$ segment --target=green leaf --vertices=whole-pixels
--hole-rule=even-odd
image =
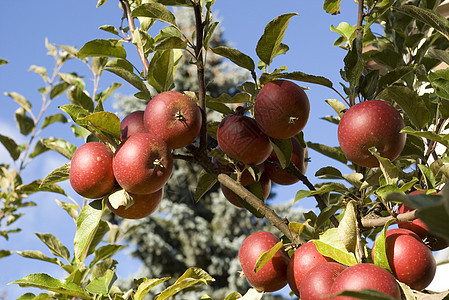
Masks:
[[[12,138],[5,136],[0,134],[0,141],[7,150],[14,161],[18,159],[21,153],[21,149],[20,148]]]
[[[79,106],[85,109],[91,113],[94,109],[94,104],[92,99],[87,93],[87,92],[78,86],[74,86],[68,90],[67,95],[67,96],[72,104],[75,105]]]
[[[21,185],[17,187],[18,190],[23,192],[27,194],[28,195],[36,192],[43,191],[58,193],[64,195],[66,195],[65,191],[59,186],[55,184],[51,185],[41,186],[42,180],[38,179],[28,184]]]
[[[254,272],[256,273],[267,263],[275,256],[277,252],[281,250],[283,247],[283,243],[284,242],[280,241],[270,249],[264,252],[263,252],[259,255],[254,267]]]
[[[81,119],[82,120],[87,121],[95,128],[102,131],[110,134],[114,137],[119,138],[121,134],[120,121],[119,117],[115,114],[107,111],[100,112],[96,112],[89,115]]]
[[[430,48],[427,53],[428,56],[435,59],[439,60],[444,63],[449,64],[449,54],[447,51],[439,49],[434,48]]]
[[[384,75],[380,77],[380,78],[377,85],[377,93],[378,93],[382,92],[385,87],[392,84],[396,82],[414,70],[416,68],[413,66],[400,66],[390,71]]]
[[[327,103],[332,107],[339,117],[340,118],[342,117],[344,113],[347,109],[344,103],[338,100],[334,99],[326,99],[325,102]]]
[[[333,86],[332,82],[328,79],[322,76],[320,76],[312,75],[297,71],[293,72],[285,73],[275,73],[270,75],[270,77],[275,78],[280,78],[294,80],[304,82],[321,85],[327,87],[332,88]]]
[[[148,83],[154,87],[159,93],[162,92],[167,91],[173,88],[174,78],[177,64],[182,55],[177,49],[176,53],[174,50],[162,50],[156,52],[150,62],[149,70],[147,75],[147,79]]]
[[[119,33],[117,29],[112,25],[103,25],[99,27],[99,29],[116,35],[119,35]]]
[[[430,113],[425,104],[422,98],[414,91],[404,86],[390,86],[377,95],[377,99],[383,99],[389,102],[393,101],[397,103],[403,110],[409,118],[412,124],[418,128],[423,128],[427,125],[430,120]]]
[[[114,270],[107,270],[105,276],[100,277],[92,279],[86,287],[86,290],[92,294],[106,296],[108,296],[110,290],[112,286],[112,285],[117,278],[117,277]]]
[[[33,119],[28,116],[27,117],[26,110],[22,107],[20,107],[20,108],[16,110],[15,117],[16,122],[18,126],[20,133],[26,136],[27,135],[32,132],[32,131],[35,127],[35,123],[34,123]]]
[[[137,29],[133,31],[132,37],[132,41],[145,57],[147,57],[149,53],[153,51],[154,47],[154,40],[148,33],[143,31],[139,29]]]
[[[325,0],[324,4],[323,5],[323,9],[328,13],[335,15],[340,13],[340,10],[341,0]]]
[[[154,49],[157,51],[162,50],[181,49],[186,49],[186,48],[188,44],[187,40],[185,40],[179,37],[170,37],[164,38],[160,40],[159,39]]]
[[[98,0],[97,3],[96,7],[98,8],[99,7],[106,3],[108,0]]]
[[[101,57],[93,57],[91,61],[92,68],[92,72],[96,75],[100,76],[105,67],[108,62],[109,58],[107,57],[103,57],[99,56]]]
[[[154,1],[163,4],[167,6],[183,6],[192,7],[193,5],[192,1],[190,0],[156,0]]]
[[[27,111],[31,111],[31,103],[23,96],[15,92],[10,92],[12,93],[5,93],[5,95],[10,97],[11,98],[25,110]]]
[[[95,249],[94,254],[95,256],[89,266],[91,268],[98,262],[100,261],[111,257],[119,251],[127,247],[127,245],[109,244]]]
[[[156,19],[163,22],[176,26],[176,22],[175,17],[171,12],[165,5],[155,2],[149,2],[151,3],[146,3],[139,6],[135,8],[132,12],[131,17],[146,17]]]
[[[359,37],[353,41],[351,49],[348,52],[344,59],[345,66],[344,67],[346,78],[350,85],[350,86],[354,88],[358,86],[360,78],[362,74],[363,68],[363,61],[361,55],[361,34]]]
[[[107,57],[126,58],[126,51],[122,45],[122,41],[115,39],[110,39],[106,40],[102,39],[96,39],[86,43],[77,53],[77,57],[81,59],[89,57]]]
[[[14,251],[6,250],[0,250],[0,259],[4,257],[6,257],[14,253],[12,252]]]
[[[290,221],[288,224],[288,227],[290,231],[299,235],[303,232],[304,228],[311,220],[309,219],[304,223],[302,223]]]
[[[139,285],[135,294],[133,298],[133,300],[142,300],[145,295],[154,287],[164,282],[169,279],[171,278],[169,277],[162,277],[164,278],[154,279],[146,279],[141,283]]]
[[[256,52],[258,56],[265,64],[270,65],[274,57],[279,54],[282,47],[281,43],[287,28],[290,20],[294,16],[298,13],[288,13],[277,17],[268,23],[265,29],[263,34],[259,40],[256,47]]]
[[[342,152],[340,147],[332,147],[322,144],[315,143],[311,142],[307,142],[307,146],[312,149],[324,155],[334,159],[345,164],[348,162],[346,157],[343,152]]]
[[[70,84],[66,82],[62,82],[53,87],[50,92],[50,98],[53,99],[64,93],[70,86]]]
[[[389,271],[390,272],[392,272],[390,267],[389,264],[386,253],[386,233],[388,229],[388,227],[396,220],[392,219],[385,224],[382,231],[378,236],[375,241],[375,245],[372,250],[372,254],[374,263],[375,264]]]
[[[129,83],[140,91],[147,95],[147,99],[151,99],[151,94],[147,88],[143,80],[137,75],[131,71],[127,69],[120,66],[116,66],[112,67],[107,67],[106,70],[117,75]]]
[[[430,72],[428,76],[429,79],[437,95],[438,96],[445,99],[449,99],[449,68],[445,69],[443,69]]]
[[[48,262],[62,266],[62,265],[61,261],[57,258],[53,257],[51,258],[45,255],[41,252],[36,250],[33,251],[27,250],[23,251],[15,251],[17,254],[21,256],[26,258],[35,259],[43,261]]]
[[[109,225],[110,224],[105,221],[101,220],[95,233],[90,244],[89,248],[87,252],[87,257],[95,252],[97,246],[104,240],[104,236],[108,233],[110,229]],[[103,259],[107,261],[108,258]]]
[[[40,233],[36,233],[37,237],[48,247],[50,251],[53,255],[61,257],[67,260],[68,261],[70,261],[70,253],[68,249],[53,235],[49,233],[45,234]]]
[[[380,164],[380,167],[387,183],[387,184],[392,185],[398,184],[397,183],[399,179],[400,169],[389,160],[389,159],[381,157],[379,153],[377,152],[375,147],[371,147],[373,148],[368,149],[372,155],[376,157]]]
[[[87,256],[89,249],[97,231],[100,225],[101,218],[105,210],[105,206],[102,200],[95,200],[90,203],[84,207],[81,211],[79,216],[77,220],[77,228],[74,240],[74,245],[75,257],[78,262],[83,262]]]
[[[336,29],[333,25],[331,25],[330,30],[337,33],[341,35],[342,36],[338,39],[337,39],[333,46],[337,46],[343,43],[347,42],[351,43],[354,37],[355,37],[356,27],[351,25],[346,22],[340,22]]]
[[[227,58],[237,65],[250,71],[254,71],[255,69],[255,64],[252,58],[236,49],[234,49],[224,46],[218,46],[220,47],[211,48],[212,51],[216,54]]]
[[[197,185],[194,196],[195,201],[198,201],[214,186],[217,181],[217,177],[205,171],[206,170],[202,170],[199,176]]]
[[[63,209],[73,218],[75,222],[78,217],[78,205],[77,205],[73,203],[62,202],[58,200],[55,200],[58,205]]]
[[[347,187],[344,185],[340,183],[330,182],[332,183],[325,183],[315,190],[307,191],[302,190],[298,191],[295,198],[295,202],[305,197],[308,197],[321,194],[333,192],[337,193],[341,193],[343,194],[349,191]]]
[[[319,240],[313,240],[318,250],[322,255],[333,258],[335,260],[345,265],[349,266],[357,264],[357,260],[354,255],[354,254],[347,251],[345,246],[339,237],[338,228],[330,228],[325,233],[320,236]]]
[[[67,123],[67,119],[63,114],[59,113],[55,114],[46,116],[41,127],[41,129],[43,129],[48,126],[54,123],[59,122],[63,123]]]
[[[45,67],[38,66],[34,65],[31,65],[28,71],[32,71],[38,74],[46,81],[47,79],[47,71]]]
[[[56,169],[51,172],[45,177],[41,183],[39,188],[42,189],[47,187],[55,183],[69,179],[70,167],[70,161],[62,166]]]
[[[448,136],[440,134],[436,134],[435,132],[431,131],[417,131],[407,126],[400,131],[402,132],[416,136],[426,138],[437,142],[445,146],[449,146],[448,140],[449,138]]]
[[[97,94],[95,99],[98,103],[98,105],[102,104],[103,102],[113,94],[113,92],[122,86],[122,84],[116,83],[112,83],[107,89]]]
[[[396,298],[387,295],[376,290],[364,289],[365,290],[355,291],[345,291],[337,295],[342,296],[346,296],[349,298],[355,299],[376,300],[395,300]]]
[[[289,166],[291,158],[293,148],[290,139],[270,139],[270,141],[272,145],[281,166],[284,169]]]
[[[435,11],[429,9],[416,6],[412,5],[403,5],[399,7],[394,8],[394,9],[428,25],[432,27],[438,31],[447,39],[449,39],[449,21]]]
[[[59,109],[60,109],[68,114],[76,124],[81,125],[85,125],[88,123],[85,121],[78,121],[81,119],[90,114],[90,112],[82,107],[78,105],[77,105],[67,104],[69,105],[64,105],[59,107]]]
[[[57,152],[61,154],[69,159],[71,159],[73,155],[77,148],[76,146],[62,139],[58,139],[51,137],[49,138],[45,138],[40,140],[40,142],[48,148]]]
[[[338,232],[340,239],[348,252],[356,253],[357,235],[358,222],[357,221],[357,210],[356,203],[353,199],[347,203],[345,211],[343,217],[340,222],[338,228]]]
[[[46,274],[42,273],[38,273],[36,274],[31,274],[26,276],[21,279],[14,281],[8,284],[17,284],[22,287],[33,287],[42,289],[69,296],[78,297],[85,299],[92,299],[89,294],[76,284],[65,280],[59,280],[52,277]]]
[[[428,189],[432,189],[436,187],[436,181],[435,176],[430,168],[430,167],[427,166],[422,164],[418,164],[418,167],[423,175],[424,175],[424,180]]]
[[[327,166],[329,167],[324,167],[318,170],[315,174],[315,176],[321,179],[343,179],[343,176],[341,172],[337,169],[333,167]]]
[[[3,59],[0,58],[0,66],[3,65],[7,64],[9,62],[7,60]]]

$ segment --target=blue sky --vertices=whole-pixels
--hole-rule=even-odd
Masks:
[[[0,66],[0,133],[15,138],[17,142],[25,142],[18,132],[14,119],[14,112],[19,106],[3,93],[16,91],[24,96],[38,109],[41,101],[37,89],[43,85],[40,76],[27,71],[32,64],[47,67],[50,73],[53,65],[52,58],[46,55],[45,38],[54,44],[80,47],[88,41],[97,38],[108,38],[113,37],[97,28],[106,24],[119,26],[122,14],[118,7],[118,1],[110,0],[100,8],[95,7],[97,1],[91,0],[66,1],[54,0],[37,1],[25,0],[21,1],[3,1],[0,28],[2,39],[0,43],[0,58],[8,60],[9,64]],[[339,71],[343,64],[344,50],[331,46],[338,35],[330,30],[330,24],[337,26],[342,20],[354,25],[357,16],[354,1],[343,1],[342,14],[335,16],[328,15],[322,9],[322,0],[285,0],[281,1],[263,0],[256,1],[216,0],[215,9],[224,29],[224,36],[233,46],[256,60],[255,46],[267,23],[278,15],[295,11],[300,14],[292,18],[284,40],[291,50],[275,59],[273,67],[287,65],[290,71],[298,71],[327,77],[339,88]],[[26,214],[16,225],[24,230],[21,234],[12,235],[8,243],[0,237],[0,249],[39,250],[48,254],[46,247],[35,237],[34,232],[53,233],[66,245],[72,245],[75,226],[70,217],[57,206],[54,200],[67,201],[63,196],[41,193],[31,199],[39,206],[23,210]],[[336,126],[319,119],[334,112],[326,103],[325,99],[339,97],[331,90],[321,86],[301,84],[311,89],[307,93],[311,103],[311,112],[308,124],[304,130],[306,140],[337,146]],[[64,275],[58,266],[53,268],[49,263],[36,262],[14,255],[0,260],[0,293],[7,292],[7,299],[14,299],[26,291],[16,285],[5,287],[7,283],[31,273],[46,272],[57,278]],[[65,158],[57,154],[46,153],[39,159],[32,162],[23,174],[25,182],[44,177],[50,171],[66,162]],[[337,163],[311,151],[311,161],[306,175],[315,183],[314,173],[321,167]],[[128,258],[125,249],[119,257],[118,277],[126,277],[139,267],[136,262]],[[295,197],[296,190],[306,188],[299,183],[292,186],[275,189],[278,201],[288,201]],[[62,71],[75,71],[86,75],[85,81],[88,85],[92,83],[87,70],[79,61],[72,61]],[[50,136],[63,137],[71,135],[66,126],[55,126],[50,130],[42,132],[43,137]],[[100,83],[100,91],[115,81],[120,82],[113,74],[105,74]],[[69,103],[65,95],[55,99],[50,112],[58,112],[57,106]],[[11,163],[10,157],[0,144],[0,163]],[[137,91],[126,84],[117,91],[121,94],[132,94]],[[315,204],[308,199],[301,205],[312,209]],[[132,45],[127,45],[128,52],[134,52]],[[70,194],[76,201],[82,202],[78,196]],[[61,185],[70,191],[67,181]]]

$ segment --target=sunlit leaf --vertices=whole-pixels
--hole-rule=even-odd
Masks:
[[[347,203],[344,213],[343,217],[340,222],[338,228],[338,232],[340,239],[348,252],[354,253],[356,252],[357,238],[357,230],[358,226],[357,217],[357,210],[356,203],[353,199]]]
[[[104,132],[108,133],[117,138],[120,138],[121,132],[120,123],[120,119],[116,114],[105,111],[100,112],[95,112],[81,119],[82,120],[87,121],[95,128]]]
[[[391,269],[387,258],[386,249],[386,233],[388,229],[388,227],[396,220],[392,219],[385,224],[381,233],[380,233],[376,239],[375,243],[375,247],[373,247],[372,255],[373,257],[374,264],[375,264],[391,272]]]
[[[335,260],[345,265],[351,266],[357,264],[357,260],[354,254],[347,251],[345,246],[339,237],[338,228],[330,228],[325,233],[320,236],[319,240],[313,240],[318,250],[322,255],[333,258]]]
[[[111,39],[107,40],[101,39],[96,39],[86,43],[78,52],[77,57],[81,59],[88,57],[107,57],[126,58],[126,51],[123,47],[121,41],[116,39]]]
[[[54,170],[48,174],[40,184],[40,188],[44,188],[55,183],[69,179],[70,167],[70,161],[62,166]]]
[[[207,173],[204,169],[200,174],[198,180],[197,186],[195,191],[194,196],[195,201],[198,201],[214,186],[217,181],[217,179],[214,175]]]
[[[335,15],[340,13],[340,10],[341,0],[325,0],[323,5],[323,9],[328,13]]]
[[[310,83],[321,85],[327,87],[332,88],[333,86],[332,82],[328,79],[322,76],[320,76],[312,75],[297,71],[293,72],[285,73],[278,73],[270,75],[270,77],[275,78],[280,78],[293,80]]]
[[[211,48],[211,49],[214,53],[222,56],[227,58],[237,65],[250,71],[254,71],[255,67],[255,64],[252,58],[236,49],[234,49],[224,46],[218,46],[220,47]]]
[[[117,278],[117,277],[114,270],[107,270],[105,275],[101,277],[97,277],[92,279],[86,287],[86,290],[92,294],[99,295],[107,296],[109,293],[111,287],[114,282]]]
[[[175,25],[176,27],[176,22],[175,17],[171,11],[164,5],[159,3],[153,2],[145,3],[133,9],[132,13],[132,17],[144,17],[153,18],[163,22],[165,22],[171,25]]]
[[[280,241],[270,249],[266,251],[261,253],[258,258],[255,264],[254,268],[254,272],[256,273],[267,263],[275,256],[277,252],[283,248],[283,243],[284,242]]]
[[[133,300],[142,300],[145,295],[154,287],[170,279],[169,277],[162,277],[164,278],[152,279],[146,279],[144,282],[140,283],[135,294],[133,298]]]
[[[15,251],[17,254],[21,256],[26,258],[35,259],[56,264],[61,266],[62,264],[60,260],[58,258],[54,257],[49,257],[45,255],[41,252],[36,250],[30,251],[32,250],[27,250],[23,251]]]

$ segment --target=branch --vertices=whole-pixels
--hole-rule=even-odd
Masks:
[[[360,32],[363,24],[363,20],[365,16],[364,11],[364,0],[359,0],[358,3],[358,17],[356,31],[356,39]]]
[[[395,220],[394,224],[395,223],[403,222],[412,221],[417,218],[417,212],[418,211],[414,210],[402,214],[398,214],[396,217],[391,216],[375,218],[369,218],[365,217],[361,219],[361,223],[364,228],[379,227],[383,226],[390,220]]]

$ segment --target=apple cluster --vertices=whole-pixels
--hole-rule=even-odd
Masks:
[[[254,118],[245,114],[246,110],[242,107],[238,107],[235,114],[228,114],[220,123],[217,130],[217,150],[221,151],[238,162],[233,167],[216,159],[214,162],[218,165],[220,171],[231,175],[240,174],[237,178],[241,184],[260,196],[264,200],[269,196],[272,182],[283,185],[292,185],[300,180],[279,166],[279,160],[271,143],[271,139],[290,140],[292,147],[290,161],[301,173],[305,173],[307,166],[307,148],[302,146],[296,137],[303,129],[308,121],[310,110],[310,105],[308,97],[302,88],[293,82],[286,80],[275,80],[265,84],[259,92],[254,103]],[[221,185],[223,193],[230,202],[239,207],[244,207],[241,198],[225,186]],[[254,172],[250,172],[248,167],[249,165]],[[256,172],[261,176],[253,176]]]
[[[309,241],[296,249],[290,257],[283,249],[279,249],[275,254],[272,259],[256,272],[255,267],[262,253],[267,252],[280,242],[279,238],[272,233],[264,231],[253,233],[244,240],[239,251],[239,260],[244,274],[249,283],[260,292],[273,292],[279,290],[288,284],[293,293],[302,300],[315,299],[354,299],[350,297],[334,296],[345,291],[357,291],[368,289],[377,291],[397,299],[401,299],[401,290],[397,281],[407,284],[410,288],[420,291],[427,287],[433,279],[436,271],[436,263],[432,251],[422,240],[419,236],[412,231],[402,228],[396,228],[386,231],[385,248],[385,253],[391,272],[373,263],[361,263],[351,266],[347,266],[321,254],[313,241]],[[376,249],[376,244],[374,244],[372,254],[373,262],[376,262],[374,256]]]
[[[164,186],[171,176],[173,165],[172,150],[186,146],[192,143],[198,135],[202,124],[202,117],[201,110],[193,99],[179,92],[167,91],[157,95],[149,102],[144,111],[137,111],[130,114],[121,121],[121,142],[115,151],[105,144],[98,142],[89,142],[79,147],[75,152],[72,158],[69,178],[72,188],[83,197],[93,199],[107,196],[116,190],[124,189],[123,195],[130,201],[122,201],[124,205],[113,205],[108,199],[107,204],[111,211],[120,217],[136,219],[146,217],[156,209],[162,199]]]

